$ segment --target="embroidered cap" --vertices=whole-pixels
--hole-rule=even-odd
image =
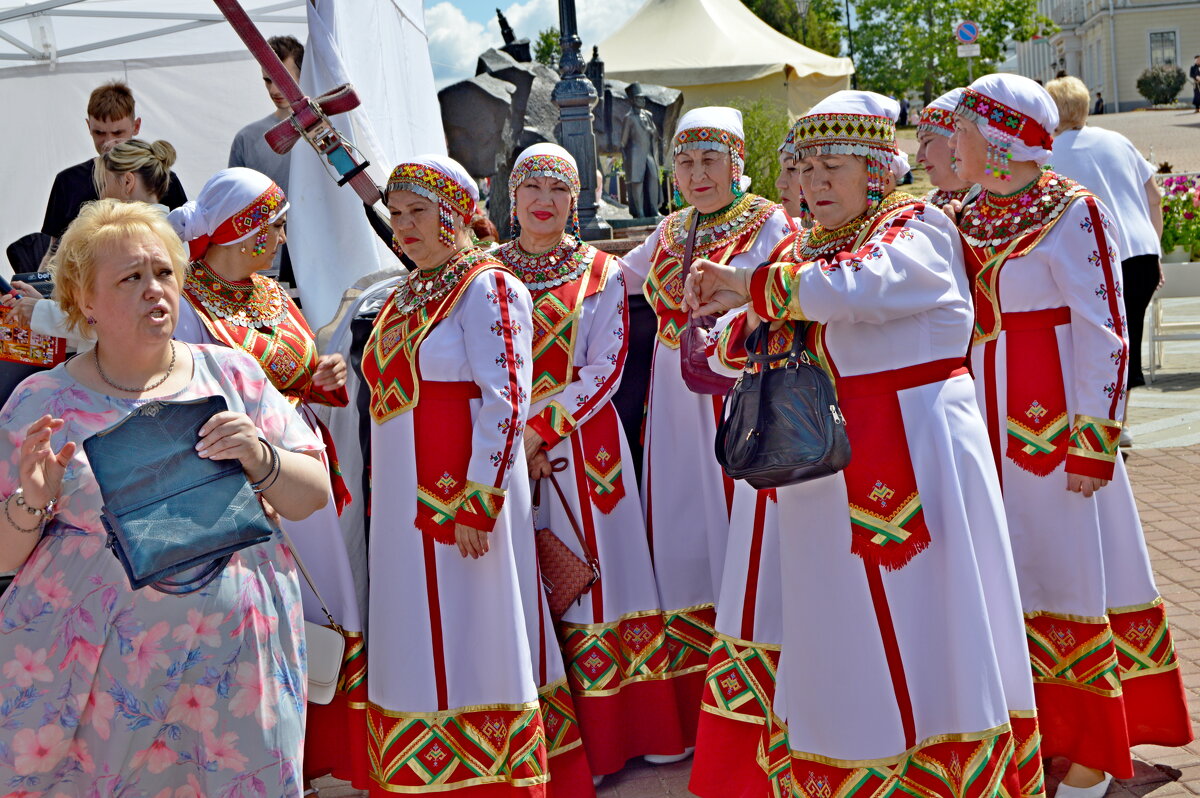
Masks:
[[[567,185],[572,195],[570,221],[572,226],[568,233],[578,236],[579,227],[577,207],[581,186],[577,165],[572,155],[559,145],[550,143],[538,143],[527,148],[518,156],[511,173],[509,183],[510,219],[514,231],[520,229],[516,214],[516,192],[520,185],[530,178],[547,177],[555,179]]]
[[[264,254],[268,227],[287,211],[289,204],[282,189],[264,174],[244,167],[232,167],[218,172],[206,182],[196,199],[168,213],[168,220],[182,240],[188,243],[192,260],[200,259],[212,244],[223,245],[238,243],[257,233],[253,255]]]
[[[965,89],[956,109],[956,114],[976,123],[988,143],[988,172],[1004,179],[1009,179],[1008,161],[1033,161],[1043,166],[1049,159],[1053,142],[1052,131],[1057,129],[1059,121],[1058,110],[1050,94],[1035,81],[1018,75],[997,73],[981,77]]]
[[[805,115],[796,120],[781,150],[798,159],[820,155],[854,155],[866,158],[868,170],[868,199],[870,207],[875,207],[882,201],[885,184],[884,176],[888,171],[899,177],[909,171],[908,158],[897,150],[895,133],[900,104],[896,101],[873,92],[844,90],[834,93],[817,104]]]
[[[749,179],[744,177],[745,149],[742,114],[737,109],[717,106],[694,108],[684,114],[678,124],[676,133],[672,141],[672,154],[677,155],[682,152],[695,149],[725,152],[730,155],[732,166],[732,182],[735,194],[744,193],[749,187]]]
[[[956,88],[935,99],[922,110],[917,127],[917,133],[928,132],[948,137],[954,133],[954,115],[964,92],[964,88]]]
[[[478,189],[474,180],[460,163],[449,157],[434,154],[421,156],[397,165],[389,178],[385,191],[385,203],[390,192],[398,190],[409,191],[437,203],[439,210],[439,239],[444,246],[452,248],[454,241],[453,215],[459,216],[468,224],[477,211]]]

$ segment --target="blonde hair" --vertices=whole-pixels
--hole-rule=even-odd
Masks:
[[[1056,134],[1065,130],[1082,128],[1087,120],[1090,96],[1088,89],[1080,79],[1072,76],[1053,79],[1045,86],[1058,108],[1060,120]]]
[[[79,214],[66,230],[49,267],[54,279],[53,298],[66,314],[69,328],[82,336],[91,336],[91,330],[83,306],[94,282],[94,268],[97,257],[137,234],[149,231],[161,241],[168,254],[178,285],[183,286],[188,259],[185,247],[161,211],[145,203],[102,199],[84,205]]]
[[[171,169],[176,160],[176,150],[168,141],[160,140],[152,143],[135,138],[120,143],[98,157],[94,177],[98,195],[103,195],[105,172],[121,174],[131,172],[136,173],[149,193],[159,200],[165,196],[170,185]]]

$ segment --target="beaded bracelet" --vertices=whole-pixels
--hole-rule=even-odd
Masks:
[[[260,436],[259,440],[267,449],[271,458],[271,464],[268,473],[260,480],[251,482],[251,486],[255,493],[261,494],[273,486],[278,477],[281,470],[281,464],[277,449],[268,441]]]
[[[45,507],[37,508],[31,506],[24,500],[23,488],[19,487],[4,500],[4,512],[6,519],[13,528],[20,532],[27,534],[42,530],[52,514],[56,505],[56,499],[50,499]],[[35,526],[26,528],[19,525],[12,516],[10,510],[10,502],[15,497],[18,506],[23,508],[29,515],[33,515],[39,518],[38,522]]]

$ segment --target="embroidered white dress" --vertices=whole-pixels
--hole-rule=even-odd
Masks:
[[[620,383],[626,359],[628,323],[626,285],[619,260],[584,244],[562,267],[572,276],[559,286],[531,266],[532,257],[513,251],[510,243],[497,255],[529,283],[534,295],[534,398],[528,424],[547,442],[550,461],[566,460],[556,478],[591,553],[584,552],[558,495],[545,479],[540,486],[540,504],[534,508],[537,528],[548,528],[582,559],[597,558],[601,578],[564,614],[558,630],[580,729],[592,773],[600,775],[619,771],[628,759],[643,754],[673,754],[683,748],[674,689],[666,678],[668,658],[664,620],[659,603],[629,446],[611,400]]]
[[[733,484],[725,479],[711,451],[721,397],[691,393],[681,377],[678,336],[687,321],[680,309],[683,280],[681,262],[689,208],[671,215],[645,241],[622,259],[630,286],[641,287],[658,318],[658,337],[654,350],[645,430],[642,499],[661,605],[666,615],[671,677],[677,688],[685,745],[694,743],[700,696],[712,641],[716,602],[722,580]],[[695,255],[750,269],[763,263],[775,245],[792,230],[792,223],[783,207],[750,194],[716,219],[701,223]],[[710,242],[703,247],[706,227],[710,230]]]
[[[783,605],[783,642],[767,762],[773,789],[805,798],[876,795],[885,783],[922,796],[1035,795],[1042,791],[1032,684],[1026,660],[1015,577],[997,482],[970,377],[963,367],[972,318],[958,235],[942,212],[896,195],[854,235],[815,248],[826,260],[794,255],[756,273],[751,294],[760,317],[811,320],[804,343],[811,356],[833,375],[852,448],[852,464],[837,475],[777,489]]]
[[[468,484],[487,486],[502,503],[492,502],[488,553],[477,559],[463,557],[456,546],[439,542],[413,522],[418,509],[417,433],[412,410],[372,425],[369,669],[379,675],[368,684],[374,795],[487,788],[480,795],[542,796],[548,779],[545,740],[526,622],[527,613],[539,611],[523,605],[518,568],[531,568],[532,519],[525,457],[520,438],[530,393],[530,296],[519,280],[499,268],[483,271],[464,288],[456,304],[419,345],[416,361],[426,400],[430,383],[474,385],[479,396],[470,399]]]
[[[1028,228],[998,247],[973,246],[978,322],[972,357],[978,403],[988,423],[994,461],[999,469],[1024,613],[1046,756],[1060,755],[1125,779],[1133,775],[1130,747],[1137,744],[1182,745],[1192,739],[1191,725],[1165,610],[1155,583],[1127,471],[1116,450],[1124,404],[1127,355],[1116,229],[1099,199],[1049,171],[1027,192],[1036,208],[1047,195],[1055,206],[1066,196],[1066,209],[1043,225]],[[1112,480],[1090,498],[1067,490],[1068,472]]]

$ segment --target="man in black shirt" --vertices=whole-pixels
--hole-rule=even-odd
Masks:
[[[133,94],[126,84],[114,81],[103,85],[94,90],[90,96],[87,111],[87,124],[96,152],[102,153],[119,143],[136,136],[140,129],[141,119],[136,117]],[[99,198],[93,177],[94,159],[90,158],[84,162],[70,167],[58,173],[52,187],[41,232],[51,237],[51,245],[42,263],[44,269],[65,230],[78,214],[83,204]],[[172,172],[168,190],[162,201],[170,208],[176,208],[188,199],[176,174]]]
[[[1194,113],[1200,113],[1200,53],[1194,57],[1194,64],[1190,67],[1189,75],[1193,83],[1194,90],[1193,101],[1195,108]]]

